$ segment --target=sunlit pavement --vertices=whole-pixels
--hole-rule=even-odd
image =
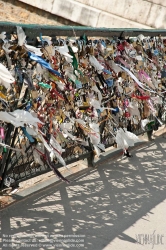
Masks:
[[[34,249],[56,249],[60,250],[65,249],[109,250],[134,249],[153,249],[162,250],[166,249],[166,229],[165,222],[166,200],[166,139],[159,137],[155,141],[149,142],[142,147],[133,151],[133,158],[110,160],[106,162],[94,169],[90,168],[76,176],[71,177],[74,181],[69,185],[64,183],[58,184],[53,184],[49,187],[1,211],[1,223],[2,249],[21,249],[25,250]],[[12,240],[13,248],[9,245]]]

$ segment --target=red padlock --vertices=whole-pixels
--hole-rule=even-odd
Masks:
[[[130,117],[130,113],[127,111],[125,111],[125,117],[128,118]]]
[[[124,51],[124,47],[123,44],[119,44],[117,47],[119,52],[120,50],[121,52]]]

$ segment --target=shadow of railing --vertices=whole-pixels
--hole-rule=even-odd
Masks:
[[[100,250],[104,248],[109,242],[113,241],[116,237],[123,238],[128,241],[136,243],[136,240],[126,236],[123,232],[132,225],[139,219],[149,213],[151,209],[163,201],[166,197],[166,186],[165,171],[166,163],[165,154],[166,152],[165,139],[159,138],[154,142],[149,142],[141,148],[137,149],[133,158],[128,159],[124,158],[117,161],[108,161],[100,167],[94,169],[90,168],[78,177],[72,176],[73,181],[69,187],[66,183],[55,184],[31,196],[25,200],[15,204],[7,209],[2,211],[1,228],[1,235],[12,235],[13,239],[17,237],[19,241],[29,238],[33,236],[38,244],[44,238],[42,245],[50,242],[50,235],[53,235],[54,240],[61,239],[59,235],[85,235],[83,244],[85,249],[89,250],[93,249]],[[61,240],[59,249],[65,249],[63,240]],[[56,248],[46,248],[50,250]]]

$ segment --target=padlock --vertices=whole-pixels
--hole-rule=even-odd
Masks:
[[[0,136],[3,141],[5,138],[4,128],[2,127],[0,127]]]
[[[128,118],[130,117],[130,113],[127,111],[125,111],[124,115],[127,119]]]

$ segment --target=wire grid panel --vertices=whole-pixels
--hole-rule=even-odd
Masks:
[[[33,154],[35,149],[35,144],[31,144],[24,135],[20,128],[16,128],[13,132],[15,134],[11,138],[8,144],[15,148],[24,150],[25,154],[15,151],[10,151],[8,155],[8,159],[4,158],[4,162],[6,167],[6,171],[7,177],[11,178],[15,181],[19,181],[24,179],[28,179],[40,174],[42,174],[50,170],[47,165],[43,162],[43,164],[39,164],[35,163]],[[105,121],[101,121],[100,128],[100,133],[101,141],[105,146],[107,148],[115,143],[115,138],[117,130],[117,123],[122,127],[128,128],[127,130],[136,134],[137,135],[144,133],[148,130],[153,129],[152,127],[143,129],[142,130],[141,123],[134,123],[133,120],[126,116],[120,117],[118,115],[112,116],[115,122],[115,126],[109,124],[109,120]],[[89,146],[81,146],[78,142],[67,139],[61,147],[66,151],[62,153],[62,157],[65,161],[67,163],[73,162],[83,158],[86,158],[94,149],[88,145]],[[21,62],[19,62],[16,68],[17,74],[16,73],[18,86],[20,89],[20,93],[23,82],[22,81],[22,77],[25,73],[21,66]],[[25,33],[32,37],[35,37],[35,34],[39,34],[39,29],[36,30],[35,33],[29,28],[25,26]],[[127,34],[127,29],[124,33],[124,30],[114,30],[115,34],[123,35],[120,33]],[[53,29],[51,30],[46,27],[43,31],[45,31],[51,35],[55,30]],[[54,162],[58,169],[58,167],[62,166],[55,158]],[[8,25],[8,32],[10,32],[15,28]],[[97,34],[101,37],[101,32],[103,33],[104,29],[99,30],[95,31],[100,33]],[[158,115],[160,119],[164,119],[162,112],[158,112],[161,113]],[[25,96],[24,101],[26,101],[29,99],[28,92]],[[70,28],[66,29],[62,28],[63,32],[67,35],[66,31]],[[150,119],[152,120],[154,119],[156,124],[156,118],[152,116]],[[45,134],[49,131],[49,127],[47,127],[45,133]],[[81,28],[79,32],[83,33],[83,29]],[[77,132],[78,136],[80,136],[79,130]],[[140,34],[140,30],[135,31]],[[16,60],[14,56],[13,56],[12,60]],[[164,106],[162,106],[163,112],[164,114]],[[111,32],[108,29],[104,31]],[[7,63],[5,58],[5,64]],[[47,119],[44,121],[47,122]],[[88,31],[92,31],[91,29]],[[21,108],[25,108],[24,106]],[[142,111],[139,113],[143,113]],[[73,136],[75,135],[73,132]]]
[[[35,163],[34,158],[33,151],[35,150],[35,146],[30,144],[28,140],[24,135],[21,129],[17,129],[16,134],[17,132],[16,138],[12,138],[14,139],[14,147],[17,149],[21,149],[25,153],[14,151],[12,151],[7,170],[7,178],[9,177],[15,182],[19,182],[23,180],[26,180],[45,173],[52,170],[43,162],[43,165]],[[68,143],[68,146],[65,151],[62,155],[66,163],[71,163],[87,157],[90,151],[90,149],[88,146],[87,148],[77,145],[73,143]],[[54,164],[55,163],[57,168],[62,167],[62,164],[55,160]]]
[[[42,165],[35,163],[33,153],[34,149],[35,151],[35,146],[30,144],[28,139],[24,136],[23,131],[19,128],[17,128],[13,131],[11,136],[16,132],[16,138],[12,137],[14,141],[10,143],[13,143],[13,147],[18,149],[22,149],[25,153],[24,154],[16,151],[12,151],[11,156],[8,163],[7,173],[7,177],[10,177],[15,182],[19,182],[23,180],[29,179],[47,172],[51,169],[43,163]],[[67,164],[75,162],[81,159],[87,158],[90,153],[92,152],[92,148],[89,146],[82,146],[75,142],[71,140],[71,141],[67,140],[67,143],[64,143],[63,147],[65,148],[65,152],[61,153],[63,158]],[[110,131],[109,122],[107,121],[100,123],[100,133],[101,141],[105,146],[106,149],[116,144],[115,136],[117,127],[112,127]],[[122,123],[127,130],[137,135],[145,134],[149,130],[148,128],[143,129],[140,123],[134,124],[127,118],[123,118]],[[158,120],[159,118],[164,125],[166,117],[164,102],[163,105],[155,106],[158,111]],[[54,163],[55,163],[57,168],[63,166],[55,159]],[[156,126],[156,122],[150,129],[155,129],[157,130]],[[155,117],[151,115],[150,119],[155,121]],[[115,120],[120,118],[114,116]],[[162,126],[159,122],[158,126]]]
[[[11,151],[10,159],[8,159],[8,163],[6,177],[10,177],[14,182],[19,182],[23,180],[26,180],[45,173],[51,170],[46,164],[39,164],[35,163],[33,152],[35,149],[35,144],[30,144],[29,140],[25,137],[21,128],[15,128],[11,135],[11,140],[10,145],[17,149],[21,149],[24,153],[16,151]],[[65,148],[65,152],[61,153],[63,158],[67,164],[75,162],[81,159],[87,158],[92,151],[92,148],[89,146],[83,146],[74,141],[67,139],[64,143],[63,148]],[[115,139],[117,127],[112,126],[110,130],[110,125],[108,120],[101,123],[100,126],[100,133],[101,141],[105,146],[107,148],[112,146],[116,143],[116,139]],[[155,120],[155,124],[151,128],[147,128],[143,129],[140,122],[138,124],[134,124],[131,120],[125,117],[121,121],[121,125],[128,128],[127,130],[137,135],[143,134],[149,130],[153,129],[157,130],[161,124],[151,114],[150,120]],[[160,119],[162,123],[165,123],[166,118],[165,107],[164,103],[161,105],[157,105],[156,108],[158,111],[158,119]],[[54,162],[57,168],[63,166],[55,158]],[[115,122],[119,120],[119,116],[114,116]],[[101,118],[104,120],[105,117]]]

